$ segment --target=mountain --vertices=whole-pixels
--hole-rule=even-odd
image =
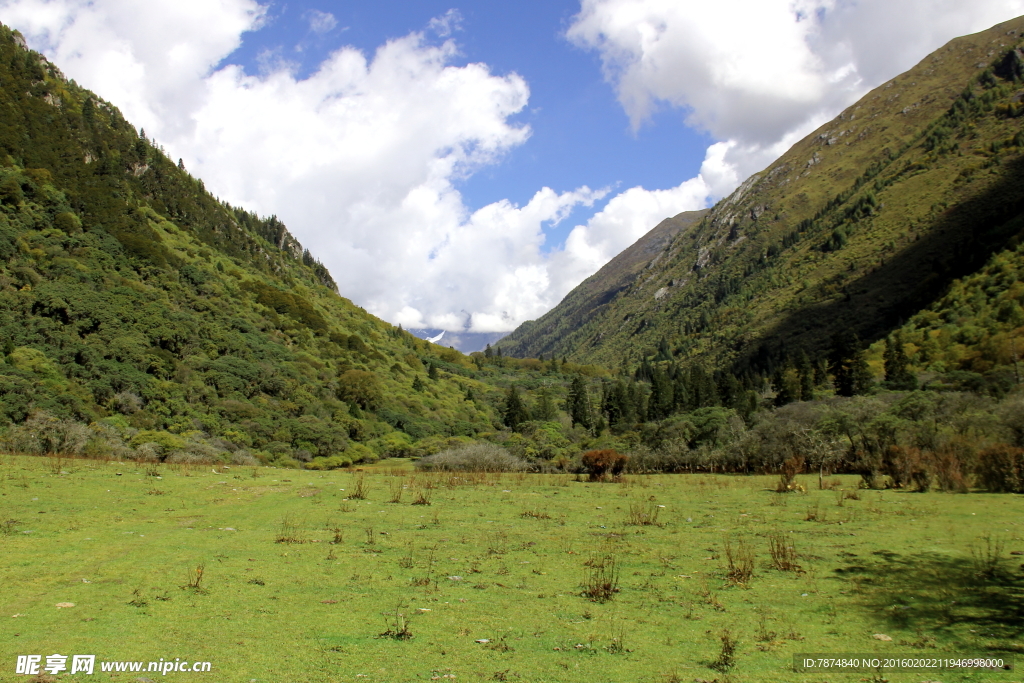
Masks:
[[[644,271],[606,301],[595,295],[593,278],[583,283],[542,319],[526,323],[500,342],[505,353],[522,357],[544,353],[613,366],[656,356],[661,348],[676,360],[762,374],[802,352],[822,360],[838,336],[854,333],[863,341],[879,340],[931,306],[952,339],[958,332],[947,328],[978,323],[970,302],[948,320],[942,298],[958,281],[1001,259],[1017,262],[1024,214],[1023,49],[1024,18],[1017,18],[980,33],[953,40],[907,72],[878,87],[797,144],[761,173],[755,174],[693,225],[677,232]],[[975,308],[995,309],[1015,281],[1005,276],[975,297]],[[988,317],[1005,332],[1021,324],[1011,313]],[[947,344],[977,344],[980,335]]]
[[[338,294],[329,273],[274,217],[264,218],[217,200],[181,164],[168,158],[159,145],[127,122],[115,107],[66,78],[17,33],[0,26],[0,344],[0,432],[9,447],[20,451],[85,453],[100,457],[143,457],[201,462],[214,458],[331,467],[492,430],[502,390],[476,380],[478,368],[460,353],[421,340],[370,315]]]
[[[646,279],[666,252],[666,248],[681,231],[699,222],[709,211],[682,212],[674,217],[664,220],[574,289],[553,309],[538,320],[525,322],[512,333],[500,340],[500,346],[511,355],[526,357],[550,356],[574,343],[574,335],[590,320],[598,316],[615,298],[638,279]]]

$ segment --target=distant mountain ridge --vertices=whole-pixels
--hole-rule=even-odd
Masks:
[[[595,316],[618,295],[655,266],[665,254],[665,249],[680,232],[696,224],[707,214],[708,210],[684,212],[664,220],[572,290],[556,307],[536,321],[527,321],[509,335],[495,343],[510,355],[522,357],[553,356],[564,352],[572,343],[572,335],[564,336],[565,329],[574,329]]]
[[[1017,18],[977,34],[953,40],[907,72],[878,87],[797,144],[764,171],[752,176],[691,228],[675,233],[658,262],[590,315],[580,315],[576,302],[587,296],[589,279],[539,321],[525,323],[500,343],[516,357],[551,352],[574,360],[615,366],[653,356],[667,346],[675,359],[699,361],[720,368],[768,370],[775,360],[802,350],[820,358],[837,333],[856,332],[864,341],[878,339],[936,300],[956,278],[975,272],[997,253],[1014,248],[1024,225],[1024,143],[1020,117],[1024,112],[1024,52],[1020,49],[1024,18]]]

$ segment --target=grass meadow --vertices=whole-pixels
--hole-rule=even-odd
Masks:
[[[585,483],[571,475],[419,473],[404,461],[386,461],[359,471],[312,472],[258,467],[178,466],[0,456],[0,681],[63,680],[270,682],[365,681],[751,682],[756,681],[1020,681],[1020,672],[799,673],[792,669],[794,653],[907,654],[925,658],[1021,651],[1024,626],[1024,496],[973,493],[965,495],[857,490],[857,476],[830,477],[822,491],[815,476],[797,477],[806,491],[775,493],[775,477],[716,475],[630,476],[620,483]],[[175,659],[212,662],[211,673],[103,673],[32,677],[14,674],[18,654],[95,654],[98,661]]]

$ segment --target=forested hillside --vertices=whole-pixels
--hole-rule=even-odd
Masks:
[[[717,204],[698,225],[678,233],[632,284],[590,316],[577,316],[572,306],[576,292],[541,320],[527,323],[500,343],[507,354],[527,356],[543,352],[579,361],[637,368],[645,358],[733,372],[751,387],[787,368],[819,366],[818,381],[837,353],[851,355],[863,344],[883,339],[916,315],[903,335],[904,350],[915,371],[938,373],[966,371],[1007,375],[1024,340],[1016,275],[1022,257],[1016,250],[1024,225],[1024,118],[1024,51],[1020,48],[1024,19],[1015,19],[978,34],[953,40],[904,74],[875,89]],[[884,343],[867,353],[880,377]]]
[[[473,379],[477,368],[458,352],[428,344],[371,316],[339,295],[327,270],[299,245],[276,218],[262,218],[219,201],[109,104],[70,81],[7,27],[0,27],[0,368],[0,427],[14,450],[204,461],[212,458],[335,466],[365,460],[412,444],[450,439],[491,429],[497,417],[487,397],[501,392]]]

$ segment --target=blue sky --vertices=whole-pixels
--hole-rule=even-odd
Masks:
[[[860,96],[909,68],[948,40],[1024,13],[1024,0],[648,0],[302,2],[231,0],[0,0],[0,20],[16,29],[70,77],[115,105],[225,201],[279,218],[330,269],[342,294],[392,324],[440,332],[464,351],[546,313],[575,286],[666,217],[713,204]]]

